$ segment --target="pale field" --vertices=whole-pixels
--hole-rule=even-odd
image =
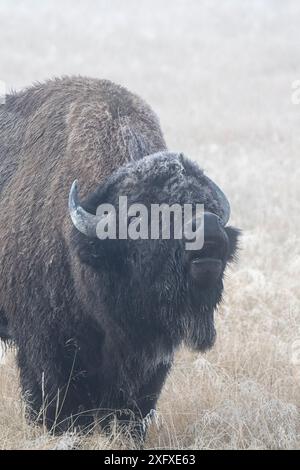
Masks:
[[[300,220],[299,216],[300,182],[299,154],[300,150],[300,106],[291,103],[292,82],[300,78],[300,3],[296,1],[198,1],[194,0],[108,1],[17,1],[0,0],[0,79],[10,88],[19,88],[38,80],[65,74],[78,74],[112,79],[144,97],[158,113],[170,149],[183,151],[198,162],[226,192],[232,204],[232,224],[244,229],[238,263],[231,267],[226,278],[224,301],[216,315],[218,336],[215,348],[205,355],[180,350],[159,402],[157,420],[152,423],[145,448],[233,449],[294,449],[300,447],[300,286]],[[19,396],[18,375],[12,352],[5,355],[0,366],[0,448],[24,448],[28,449],[67,448],[73,445],[89,449],[113,449],[123,445],[117,435],[110,441],[99,433],[83,438],[74,436],[52,437],[39,427],[28,426],[24,417],[24,406]]]

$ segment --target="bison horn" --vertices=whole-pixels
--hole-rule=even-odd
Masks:
[[[207,179],[221,207],[222,212],[221,217],[220,216],[223,225],[225,226],[227,223],[230,217],[230,206],[229,202],[227,198],[221,189],[211,180],[206,176]]]
[[[72,184],[69,196],[69,212],[73,223],[77,230],[78,230],[83,234],[89,237],[94,238],[96,237],[96,228],[100,218],[86,211],[80,206],[78,192],[78,183],[76,179]]]

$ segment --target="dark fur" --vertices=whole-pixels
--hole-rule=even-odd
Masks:
[[[215,335],[213,312],[222,296],[222,281],[213,288],[201,290],[189,277],[183,240],[92,240],[82,235],[73,227],[68,213],[67,200],[72,181],[78,177],[84,207],[93,213],[101,202],[116,203],[119,195],[128,195],[129,202],[158,203],[204,202],[206,209],[221,215],[222,210],[214,199],[201,170],[183,156],[166,152],[166,145],[156,116],[142,100],[125,89],[107,81],[77,78],[48,81],[7,98],[6,103],[0,107],[0,244],[1,248],[0,335],[12,337],[17,346],[22,388],[34,416],[45,406],[44,417],[49,428],[66,429],[72,422],[82,426],[91,423],[95,413],[109,423],[108,414],[114,410],[129,410],[135,418],[144,418],[155,405],[172,362],[174,351],[183,340],[195,350],[205,350],[213,344]],[[237,230],[226,228],[230,246],[227,262],[236,250]],[[121,411],[118,418],[127,421],[129,417]]]

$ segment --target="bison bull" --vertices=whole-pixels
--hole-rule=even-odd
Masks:
[[[229,216],[229,204],[224,194],[197,166],[181,154],[171,153],[167,149],[157,117],[142,99],[109,81],[79,78],[64,78],[37,85],[21,92],[8,95],[0,110],[0,244],[1,248],[0,333],[4,340],[12,339],[17,347],[22,388],[31,416],[42,418],[50,429],[61,431],[73,425],[84,427],[100,416],[103,426],[109,426],[111,416],[117,416],[122,423],[135,422],[135,430],[141,431],[143,419],[153,409],[171,366],[176,348],[182,343],[201,352],[212,346],[215,336],[213,313],[222,296],[224,269],[236,251],[238,230],[226,226]],[[96,212],[100,204],[107,203],[118,206],[118,196],[127,196],[129,203],[158,204],[204,204],[204,247],[197,251],[186,251],[183,239],[100,239],[95,235]],[[80,200],[75,186],[69,191],[75,178],[80,181]]]

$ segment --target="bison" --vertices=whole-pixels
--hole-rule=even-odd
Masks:
[[[42,419],[50,430],[61,432],[74,426],[85,431],[97,419],[104,429],[109,428],[112,418],[140,437],[144,433],[145,418],[153,410],[172,364],[175,350],[183,343],[197,351],[204,351],[212,346],[215,340],[214,311],[222,297],[224,269],[236,253],[239,230],[227,226],[230,210],[229,203],[222,191],[203,172],[198,166],[183,155],[168,151],[157,117],[148,105],[136,95],[110,81],[77,77],[49,80],[8,96],[0,109],[0,244],[1,249],[0,280],[0,334],[3,340],[12,341],[16,345],[21,384],[29,415],[33,419]],[[118,207],[118,196],[127,196],[129,203],[158,204],[204,204],[204,244],[201,250],[186,251],[184,239],[101,239],[96,235],[97,209],[102,202]]]

